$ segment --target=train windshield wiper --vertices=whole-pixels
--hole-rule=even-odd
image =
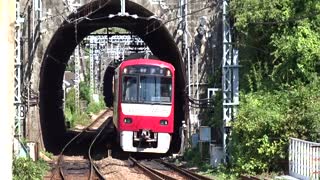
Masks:
[[[159,102],[151,102],[152,105],[161,105],[163,103]]]
[[[171,102],[152,102],[149,104],[156,105],[171,105]]]

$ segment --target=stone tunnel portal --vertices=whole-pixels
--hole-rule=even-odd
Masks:
[[[126,29],[134,34],[138,35],[148,46],[154,55],[165,61],[172,63],[176,70],[176,83],[175,100],[176,104],[175,115],[175,132],[173,136],[173,144],[179,144],[179,129],[181,122],[185,117],[184,111],[185,105],[185,74],[184,67],[180,53],[171,35],[164,25],[158,19],[148,19],[154,14],[143,7],[135,3],[128,1],[126,3],[126,11],[131,15],[138,15],[139,18],[134,18],[130,16],[117,16],[111,17],[110,14],[113,15],[120,13],[120,1],[114,0],[98,0],[85,5],[81,7],[74,13],[69,16],[56,31],[49,44],[44,55],[41,67],[39,93],[40,91],[40,120],[44,143],[46,150],[54,153],[58,153],[64,144],[63,139],[66,139],[67,134],[63,109],[63,95],[62,84],[65,69],[70,56],[79,42],[92,32],[102,28],[111,27],[118,27]],[[170,150],[177,151],[177,147]]]

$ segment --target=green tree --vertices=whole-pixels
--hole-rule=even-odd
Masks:
[[[241,103],[237,120],[233,124],[230,148],[233,160],[233,167],[239,172],[245,172],[254,173],[281,169],[281,162],[287,160],[288,138],[293,137],[314,141],[319,141],[320,115],[319,111],[320,107],[319,81],[320,65],[320,0],[284,0],[280,1],[268,0],[231,0],[230,12],[234,18],[236,45],[240,50],[240,61],[242,66],[240,82],[241,86]]]
[[[314,0],[307,1],[297,0],[284,0],[280,1],[266,0],[233,0],[231,3],[231,12],[234,16],[237,33],[237,43],[240,49],[240,58],[245,72],[252,72],[257,67],[259,63],[271,71],[267,76],[262,76],[262,79],[258,79],[258,83],[266,86],[276,88],[285,84],[292,84],[298,81],[308,82],[312,80],[314,74],[319,72],[319,65],[318,61],[320,54],[320,35],[319,31],[320,19],[320,1]],[[250,85],[256,85],[257,82],[251,81]],[[247,76],[247,82],[253,79]],[[253,87],[246,86],[247,90]],[[257,86],[253,88],[257,91]]]

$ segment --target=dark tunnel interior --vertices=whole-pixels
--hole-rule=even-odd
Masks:
[[[113,66],[108,66],[104,74],[103,82],[103,94],[105,103],[107,107],[112,107],[113,105],[113,93],[112,89],[113,83],[112,84],[114,74],[115,72],[115,67]]]
[[[148,46],[154,55],[160,59],[170,63],[176,68],[175,115],[175,132],[172,144],[179,144],[180,139],[178,130],[181,125],[181,121],[186,118],[185,110],[186,106],[185,94],[185,71],[180,53],[169,31],[161,23],[161,21],[154,19],[148,20],[145,18],[134,18],[126,16],[116,16],[112,18],[107,17],[110,14],[117,14],[120,10],[120,1],[114,0],[98,0],[85,5],[79,8],[77,12],[70,15],[66,21],[60,26],[53,36],[47,48],[43,58],[40,75],[40,84],[39,88],[40,96],[40,120],[44,144],[47,151],[58,154],[65,142],[63,140],[69,135],[66,129],[63,108],[63,94],[62,85],[64,73],[68,61],[75,48],[79,42],[92,32],[102,28],[111,27],[118,27],[126,29],[131,32],[138,35]],[[140,17],[149,17],[153,15],[150,11],[135,3],[128,1],[126,3],[126,11],[130,14],[136,14]],[[112,74],[113,69],[109,69],[105,75],[105,86],[111,86]],[[105,99],[112,98],[112,94],[104,92]],[[178,147],[172,147],[171,151],[176,152]]]

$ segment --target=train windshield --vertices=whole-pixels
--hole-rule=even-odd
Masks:
[[[171,104],[172,90],[172,78],[170,77],[161,76],[147,75],[140,75],[136,76],[132,75],[126,75],[123,79],[123,88],[122,93],[123,91],[123,96],[122,101],[124,102],[139,103],[154,104],[152,103],[167,104]]]
[[[138,84],[137,77],[135,76],[125,76],[123,79],[123,101],[128,102],[137,102],[138,98],[137,97],[137,92],[138,94],[137,87],[138,87],[137,84]]]
[[[171,103],[171,87],[172,81],[171,77],[151,76],[140,76],[139,93],[139,102],[146,103]]]

